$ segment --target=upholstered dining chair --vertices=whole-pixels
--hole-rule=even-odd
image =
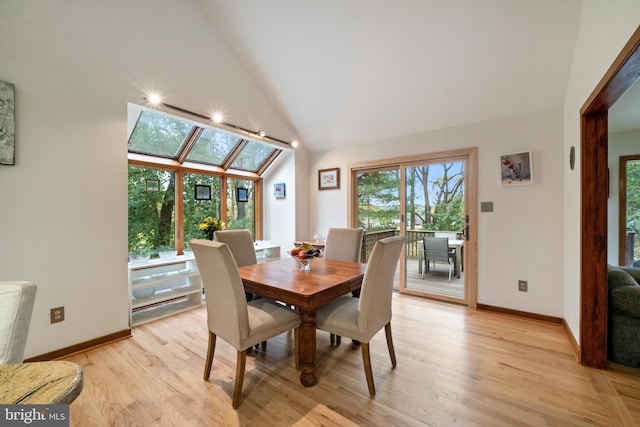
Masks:
[[[329,228],[325,244],[323,257],[329,259],[356,262],[360,261],[361,250],[364,231],[362,228],[341,228],[334,227]]]
[[[446,262],[449,266],[449,274],[448,281],[451,282],[452,273],[456,260],[456,256],[455,249],[449,248],[448,237],[435,237],[425,236],[423,240],[424,260],[425,263],[422,276],[424,278],[424,271],[429,272],[429,263],[433,262],[435,268],[435,262]]]
[[[257,264],[257,259],[253,239],[250,230],[246,229],[240,229],[236,230],[221,230],[213,232],[216,241],[227,244],[233,256],[238,267]],[[251,293],[245,292],[245,296],[248,302],[258,297]],[[261,343],[262,350],[266,350],[267,345],[266,341]],[[256,344],[256,348],[258,348],[259,344]]]
[[[207,322],[209,331],[208,348],[205,362],[204,379],[209,380],[217,336],[221,338],[237,349],[236,377],[233,395],[233,408],[240,406],[247,351],[252,346],[265,340],[291,330],[296,329],[295,352],[297,361],[298,349],[297,329],[300,324],[300,317],[296,312],[268,299],[263,298],[247,302],[237,265],[228,246],[220,242],[198,239],[190,240],[190,245],[194,253],[203,283],[206,295]]]
[[[236,230],[221,230],[213,232],[216,241],[227,244],[232,253],[238,268],[247,265],[253,265],[257,263],[257,259],[253,239],[250,230],[246,229],[240,229]]]
[[[0,283],[0,364],[17,364],[23,362],[25,349],[36,295],[37,287],[34,283],[18,281],[5,281]]]
[[[399,258],[404,242],[404,237],[396,236],[382,239],[376,242],[367,264],[362,284],[360,298],[353,298],[349,296],[343,296],[319,308],[316,312],[316,318],[317,328],[339,336],[345,336],[355,340],[360,341],[365,374],[370,395],[374,397],[375,391],[369,349],[369,342],[380,329],[385,328],[386,338],[389,353],[393,367],[397,366],[391,331],[391,321],[392,313],[391,308],[394,278]]]
[[[333,227],[328,230],[323,257],[326,259],[330,259],[353,262],[360,262],[364,231],[362,228],[341,228]],[[335,343],[340,346],[341,337],[334,334],[330,334],[330,341],[332,345]]]

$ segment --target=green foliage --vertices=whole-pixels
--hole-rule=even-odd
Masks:
[[[207,217],[221,219],[220,204],[221,178],[218,176],[213,176],[197,174],[184,173],[184,191],[183,195],[184,201],[184,241],[186,245],[192,239],[202,239],[204,236],[198,225]],[[202,185],[207,185],[211,186],[211,200],[195,200],[195,184]]]
[[[174,244],[174,234],[175,174],[170,172],[147,168],[129,167],[128,182],[128,239],[130,252],[139,252],[145,250],[152,250],[158,246]],[[160,182],[159,191],[147,191],[147,180],[156,180]]]
[[[626,227],[636,233],[635,240],[640,239],[640,161],[627,161],[626,181],[627,205],[627,214],[626,212],[627,222]],[[640,245],[636,244],[634,248],[634,259],[640,259]]]
[[[368,232],[392,228],[397,228],[397,222],[400,216],[399,186],[400,182],[399,174],[397,170],[385,171],[359,174],[357,178],[358,192],[358,212],[357,216],[358,226],[367,230]]]
[[[464,214],[463,196],[460,193],[451,199],[448,203],[442,203],[434,208],[431,214],[432,224],[423,224],[423,228],[429,230],[444,230],[459,231],[463,229],[464,224],[463,220]]]
[[[249,229],[255,239],[255,184],[253,181],[229,178],[227,181],[227,229]],[[247,189],[248,195],[248,202],[237,202],[236,197],[236,192],[237,188],[243,188]]]
[[[417,166],[407,168],[406,185],[406,212],[408,229],[424,228],[430,230],[448,230],[457,231],[462,230],[464,223],[464,175],[463,164],[458,162]],[[359,174],[357,178],[358,201],[357,214],[358,226],[364,228],[369,232],[397,227],[400,216],[400,203],[399,196],[400,176],[398,170],[391,170]]]

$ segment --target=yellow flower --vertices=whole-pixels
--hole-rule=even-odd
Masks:
[[[225,228],[225,223],[215,218],[208,216],[199,224],[199,228],[205,235],[209,240],[213,239],[213,233],[218,230],[221,230]]]

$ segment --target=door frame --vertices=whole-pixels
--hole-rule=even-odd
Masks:
[[[369,161],[351,164],[347,164],[347,216],[349,226],[354,227],[357,223],[357,207],[354,199],[357,184],[356,175],[359,172],[377,168],[383,169],[393,167],[413,166],[422,162],[428,162],[432,163],[441,159],[465,158],[467,163],[467,170],[465,170],[465,213],[469,218],[464,247],[465,289],[467,306],[471,308],[477,308],[477,263],[478,209],[478,147],[471,147],[444,151]],[[400,209],[401,219],[401,229],[406,230],[406,204],[401,203]],[[405,277],[401,274],[401,280],[406,281]],[[401,182],[401,187],[406,183]]]
[[[580,265],[581,303],[579,357],[583,365],[599,368],[605,368],[607,364],[608,291],[607,280],[607,237],[608,141],[608,109],[640,78],[640,26],[639,26],[580,110],[581,118],[581,241]]]

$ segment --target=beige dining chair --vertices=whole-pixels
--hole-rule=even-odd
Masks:
[[[23,362],[25,349],[36,295],[37,287],[34,283],[23,281],[5,281],[0,283],[0,364],[18,364]]]
[[[236,230],[221,230],[213,232],[216,241],[227,244],[232,253],[238,267],[241,267],[247,265],[253,265],[257,263],[257,259],[253,239],[250,230],[246,229],[240,229]]]
[[[253,239],[250,230],[246,229],[239,229],[237,230],[219,230],[214,232],[214,236],[216,241],[227,244],[235,260],[238,267],[257,264],[257,259]],[[260,296],[245,292],[245,296],[248,302]],[[256,349],[261,345],[262,351],[266,350],[267,345],[266,341],[255,345]]]
[[[423,240],[424,260],[425,265],[422,274],[422,278],[424,278],[424,273],[429,271],[429,263],[433,261],[435,269],[435,262],[443,262],[448,264],[449,268],[449,274],[448,281],[451,282],[452,272],[456,262],[456,258],[455,249],[449,248],[448,237],[433,237],[425,236]]]
[[[396,367],[396,359],[392,340],[391,327],[391,321],[392,313],[391,308],[394,278],[405,237],[399,236],[383,238],[376,242],[367,264],[362,284],[360,298],[353,298],[349,296],[343,296],[319,308],[316,312],[316,323],[318,329],[340,336],[345,336],[354,340],[360,341],[365,374],[370,395],[374,397],[375,391],[370,357],[369,342],[380,329],[385,328],[386,339],[392,366]]]
[[[361,251],[364,232],[363,228],[343,228],[331,227],[328,231],[323,254],[324,258],[329,259],[354,262],[360,262]]]
[[[297,361],[298,349],[297,329],[300,324],[300,317],[296,312],[268,299],[263,298],[247,302],[244,293],[244,289],[237,265],[228,246],[220,242],[198,239],[190,240],[190,245],[194,253],[203,283],[206,295],[207,320],[209,332],[208,346],[203,379],[209,380],[215,350],[216,340],[218,336],[237,349],[236,377],[233,396],[233,407],[237,408],[240,404],[245,368],[247,349],[260,342],[288,331],[296,329],[295,356]]]
[[[328,230],[323,257],[329,259],[352,262],[360,262],[361,250],[363,242],[364,230],[361,228],[341,228],[333,227]],[[335,343],[340,346],[341,341],[341,337],[330,333],[330,341],[332,345]]]

